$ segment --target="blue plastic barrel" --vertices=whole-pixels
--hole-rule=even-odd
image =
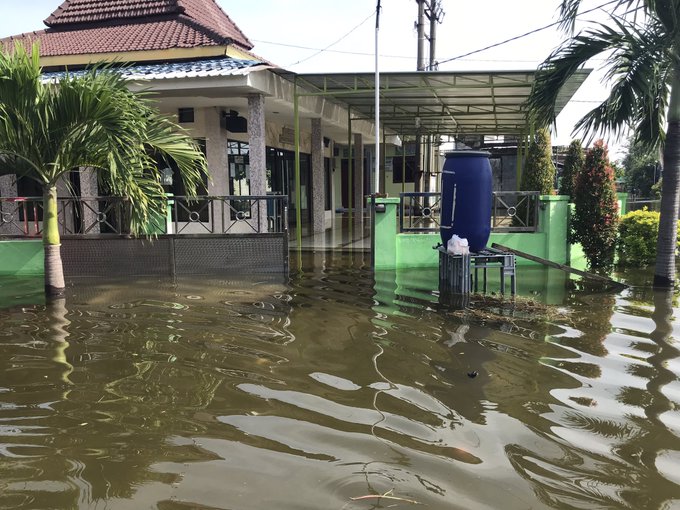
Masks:
[[[492,175],[489,159],[490,153],[479,151],[454,151],[446,153],[443,171],[441,202],[441,225],[440,232],[443,243],[445,247],[449,239],[455,234],[468,240],[470,251],[477,252],[485,248],[490,235],[491,225],[492,193]]]

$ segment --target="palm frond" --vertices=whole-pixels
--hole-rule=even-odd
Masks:
[[[666,51],[671,42],[662,30],[658,21],[653,19],[641,29],[628,25],[624,21],[615,19],[616,28],[619,35],[618,46],[613,52],[609,60],[609,69],[605,78],[611,85],[611,90],[607,99],[583,117],[575,126],[575,131],[595,135],[609,133],[620,139],[630,127],[634,127],[639,140],[649,147],[656,147],[663,141],[663,137],[666,109],[668,78],[671,62]]]
[[[36,47],[30,55],[20,46],[11,54],[0,54],[0,172],[24,174],[52,187],[62,175],[77,167],[97,168],[99,180],[111,194],[129,197],[133,233],[141,232],[150,215],[165,210],[165,201],[156,154],[176,164],[189,195],[193,194],[207,171],[205,157],[187,133],[155,109],[145,95],[131,92],[121,74],[109,66],[98,66],[81,76],[67,74],[55,82],[45,83],[41,81]]]
[[[538,68],[532,90],[527,102],[528,116],[536,121],[539,126],[549,125],[555,121],[555,105],[560,91],[574,73],[594,57],[617,47],[620,43],[620,35],[613,29],[601,24],[600,29],[590,29],[572,38],[552,53]]]
[[[565,31],[573,34],[577,19],[580,14],[580,9],[582,0],[563,0],[559,8],[559,26]],[[634,12],[641,9],[647,12],[656,3],[666,1],[678,1],[676,0],[611,0],[600,5],[599,8],[608,10],[608,12],[613,13],[622,9],[629,12]]]

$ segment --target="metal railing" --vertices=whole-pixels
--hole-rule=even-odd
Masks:
[[[507,192],[493,192],[492,219],[492,232],[535,232],[538,227],[538,212],[540,191],[511,191]]]
[[[286,196],[272,195],[268,196],[200,196],[192,198],[184,196],[170,196],[166,198],[167,209],[165,214],[150,215],[148,222],[141,229],[141,235],[156,235],[231,234],[286,233],[288,229],[288,205]],[[69,197],[57,199],[59,232],[63,236],[129,236],[131,232],[130,223],[131,201],[125,197]],[[0,237],[37,237],[42,234],[43,208],[43,197],[4,198],[0,196]]]
[[[409,192],[405,193],[400,193],[399,218],[399,222],[400,232],[418,232],[423,233],[434,232],[438,232],[441,225],[441,194],[429,192]]]
[[[646,208],[650,211],[659,212],[660,210],[660,199],[643,199],[637,200],[628,200],[626,206],[627,212],[629,212]]]
[[[493,192],[491,223],[492,232],[537,232],[538,224],[539,192],[529,191],[511,191],[509,192]],[[441,225],[441,194],[437,192],[413,192],[411,193],[400,193],[399,216],[399,232],[437,233]]]

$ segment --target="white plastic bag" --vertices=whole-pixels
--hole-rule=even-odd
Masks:
[[[458,236],[455,234],[447,241],[447,252],[456,255],[460,255],[469,254],[469,247],[467,239]]]

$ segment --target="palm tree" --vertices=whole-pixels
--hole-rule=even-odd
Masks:
[[[657,253],[654,281],[655,287],[672,287],[675,281],[675,250],[680,199],[679,177],[680,169],[680,0],[614,0],[606,4],[612,6],[609,25],[597,24],[576,34],[573,31],[581,0],[562,0],[560,18],[563,28],[571,30],[573,35],[540,65],[528,104],[529,114],[541,124],[548,124],[554,121],[554,107],[558,92],[572,74],[594,57],[603,54],[611,89],[609,97],[580,120],[575,130],[592,134],[610,132],[618,137],[628,128],[633,129],[635,140],[651,148],[662,146],[664,169],[660,227],[657,243]]]
[[[130,230],[133,234],[141,232],[152,216],[164,210],[165,201],[156,157],[175,162],[190,196],[195,194],[196,186],[207,172],[205,158],[193,140],[175,124],[157,112],[146,97],[129,91],[123,78],[110,68],[102,67],[77,76],[67,74],[51,83],[43,78],[36,45],[30,53],[18,44],[12,52],[0,52],[0,176],[11,174],[37,181],[43,189],[43,240],[45,256],[45,288],[48,296],[62,295],[65,287],[61,258],[57,213],[57,182],[71,170],[80,167],[96,168],[99,182],[114,195],[128,197],[131,208]]]

